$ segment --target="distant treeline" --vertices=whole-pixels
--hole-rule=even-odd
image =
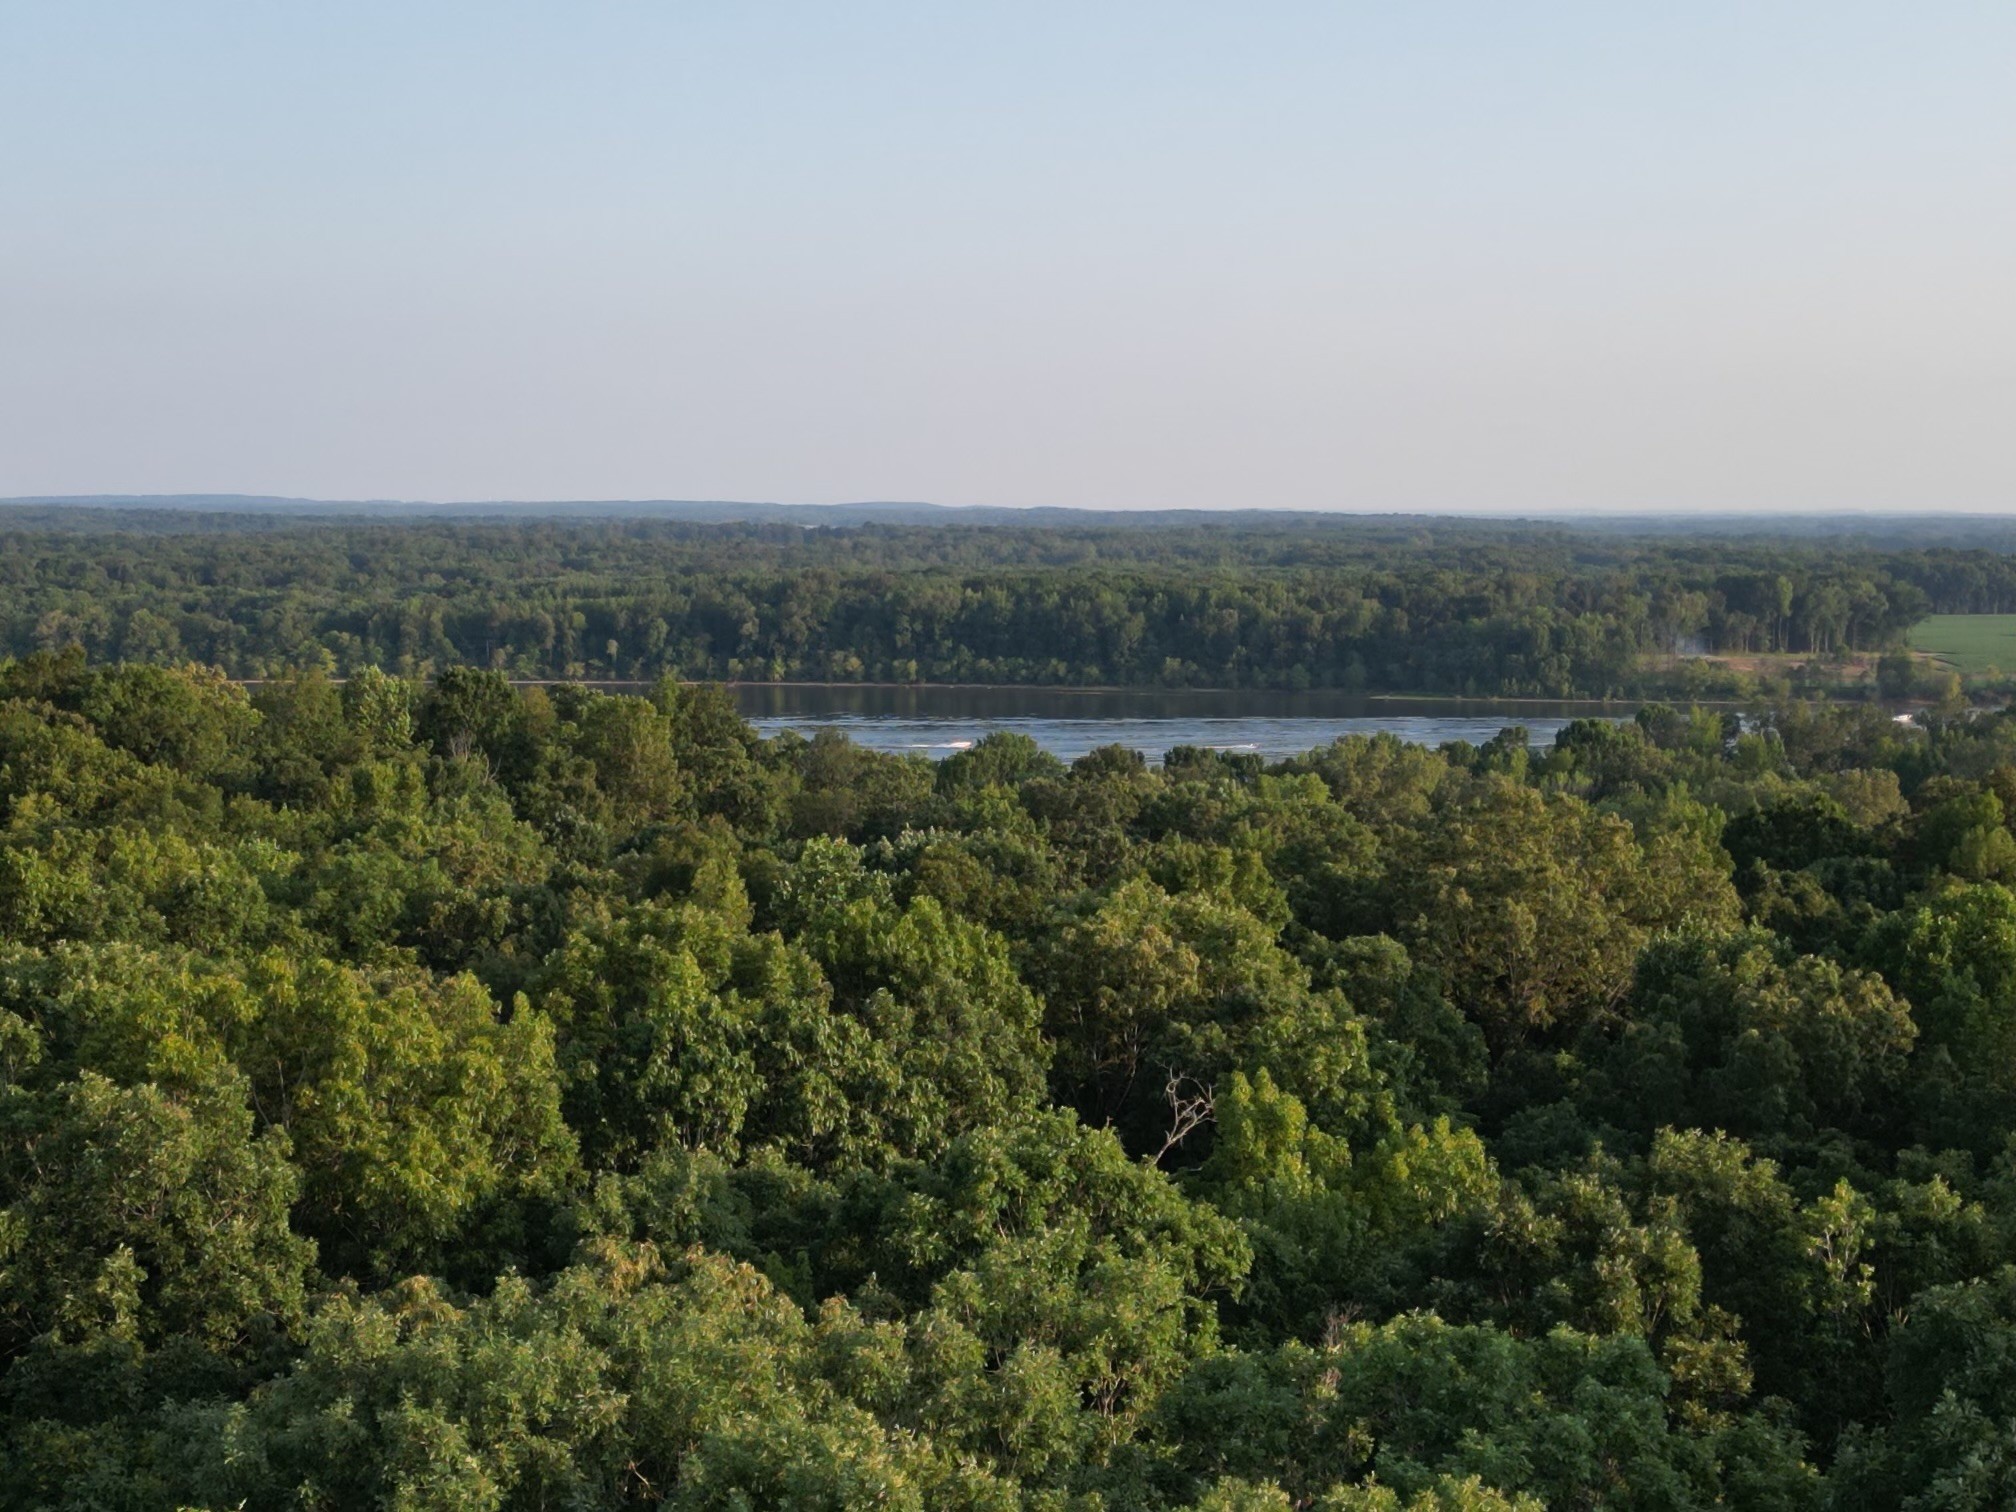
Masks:
[[[1493,522],[1389,518],[1322,523],[1207,521],[1148,531],[1120,526],[867,525],[843,528],[642,520],[408,521],[35,510],[0,514],[0,654],[80,646],[96,658],[212,664],[246,678],[312,663],[343,674],[368,666],[415,674],[472,664],[526,677],[912,681],[1261,687],[1555,696],[1709,691],[1713,675],[1689,653],[1844,653],[1891,650],[1926,613],[2016,610],[2016,560],[1984,549],[1900,549],[1752,536],[1653,536]]]

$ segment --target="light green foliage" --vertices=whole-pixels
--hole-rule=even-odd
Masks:
[[[411,776],[397,768],[366,766],[352,774],[351,794],[357,805],[347,832],[298,870],[292,886],[301,918],[345,955],[374,958],[402,949],[415,950],[436,966],[455,967],[480,961],[486,952],[506,947],[518,892],[544,880],[551,864],[536,829],[514,815],[509,799],[486,784],[434,798]]]
[[[889,891],[861,868],[858,855],[829,841],[808,843],[789,884],[787,914],[834,986],[836,1007],[866,1029],[885,1064],[876,1071],[874,1118],[900,1153],[927,1153],[959,1129],[1009,1120],[1037,1105],[1049,1050],[1040,1035],[1040,1005],[1015,972],[1003,940],[922,896],[900,909]]]
[[[212,669],[191,666],[175,669],[129,665],[100,670],[88,676],[77,693],[75,708],[95,725],[108,746],[197,778],[236,776],[260,719],[243,690]]]
[[[1991,668],[2016,669],[2016,614],[1934,614],[1922,620],[1910,630],[1911,649],[1936,658],[1967,674],[1983,673]]]
[[[1294,1335],[1313,1338],[1341,1305],[1377,1291],[1404,1252],[1461,1212],[1482,1206],[1496,1192],[1497,1178],[1481,1141],[1471,1131],[1452,1129],[1446,1117],[1425,1128],[1388,1126],[1354,1154],[1345,1141],[1311,1125],[1301,1101],[1277,1088],[1264,1068],[1251,1080],[1236,1072],[1217,1097],[1215,1143],[1198,1185],[1216,1208],[1242,1221],[1255,1248],[1255,1264],[1238,1313]]]
[[[485,989],[469,978],[437,979],[413,970],[372,972],[267,953],[233,970],[116,945],[15,958],[0,975],[0,991],[18,1012],[44,1024],[50,1051],[39,1072],[69,1065],[143,1089],[154,1082],[188,1096],[229,1077],[237,1100],[264,1127],[287,1135],[298,1223],[330,1257],[384,1268],[433,1263],[485,1204],[555,1191],[572,1166],[572,1141],[559,1117],[552,1031],[544,1017],[526,1010],[503,1022]]]
[[[848,846],[815,840],[784,883],[783,904],[802,943],[787,946],[774,935],[752,936],[710,909],[643,907],[575,933],[541,970],[534,990],[564,1034],[568,1115],[594,1162],[627,1166],[665,1141],[726,1151],[765,1145],[816,1167],[872,1165],[938,1150],[961,1129],[1005,1119],[1036,1105],[1046,1050],[1037,1033],[1037,1004],[1016,978],[1000,942],[924,898],[898,909],[888,888]]]
[[[106,746],[82,715],[12,699],[0,707],[0,791],[4,791],[10,831],[33,833],[39,824],[61,816],[91,817],[117,801],[119,795],[141,780],[145,765],[129,754]]]
[[[1319,1499],[1315,1505],[1319,1512],[1540,1512],[1544,1505],[1538,1499],[1527,1495],[1509,1496],[1484,1485],[1475,1475],[1461,1479],[1440,1477],[1405,1500],[1389,1488],[1373,1484],[1360,1488],[1341,1488]]]
[[[1177,1279],[1183,1299],[1176,1310],[1194,1322],[1211,1316],[1195,1304],[1199,1294],[1222,1294],[1235,1287],[1251,1258],[1236,1226],[1209,1204],[1187,1200],[1167,1176],[1128,1156],[1111,1132],[1084,1128],[1070,1113],[1052,1112],[1013,1126],[983,1130],[963,1136],[930,1165],[903,1167],[861,1188],[880,1216],[862,1264],[899,1295],[922,1301],[933,1278],[973,1266],[1000,1245],[1065,1230],[1075,1252],[1145,1262]]]
[[[304,1305],[304,1282],[313,1247],[289,1231],[287,1214],[298,1183],[286,1139],[275,1129],[258,1135],[241,1085],[227,1079],[177,1094],[152,1084],[122,1087],[93,1071],[40,1090],[0,1089],[0,1358],[31,1347],[50,1351],[109,1339],[156,1347],[175,1339],[215,1349],[242,1345],[257,1323],[278,1327],[299,1321]]]
[[[1268,924],[1213,892],[1171,895],[1152,883],[1135,879],[1106,896],[1088,914],[1064,927],[1043,970],[1051,1032],[1059,1043],[1060,1072],[1080,1086],[1079,1106],[1090,1117],[1117,1121],[1135,1149],[1154,1155],[1173,1128],[1164,1088],[1178,1096],[1189,1083],[1210,1087],[1236,1071],[1267,1070],[1338,1128],[1375,1116],[1385,1097],[1369,1061],[1363,1024],[1338,994],[1312,988],[1305,968],[1277,946]]]
[[[1892,917],[1872,945],[1871,957],[1884,962],[1886,973],[1913,1002],[1929,1045],[1946,1047],[1971,1066],[2016,1066],[2009,1052],[2016,1049],[2016,895],[1996,885],[1954,889],[1912,912]]]
[[[1911,1004],[1921,1034],[1916,1121],[1940,1143],[1992,1152],[2016,1123],[2016,895],[1997,884],[1956,887],[1928,900],[1923,906],[1889,915],[1871,932],[1863,954]]]
[[[1496,1045],[1512,1046],[1538,1031],[1579,1025],[1612,1006],[1626,989],[1637,952],[1653,930],[1689,919],[1712,921],[1730,919],[1736,903],[1726,877],[1714,874],[1699,852],[1642,848],[1628,825],[1570,797],[1552,799],[1501,779],[1487,779],[1475,794],[1440,806],[1402,850],[1389,875],[1395,931],[1417,957],[1443,973],[1454,1001],[1479,1021]]]
[[[1634,1204],[1617,1168],[1598,1158],[1583,1167],[1528,1175],[1524,1183],[1509,1186],[1471,1216],[1461,1263],[1439,1260],[1433,1290],[1442,1309],[1455,1316],[1490,1318],[1534,1334],[1562,1324],[1596,1334],[1637,1336],[1660,1344],[1672,1333],[1693,1337],[1703,1330],[1701,1265],[1682,1222],[1668,1203]]]
[[[757,739],[722,691],[664,680],[647,697],[511,685],[501,669],[327,679],[376,627],[243,693],[213,673],[44,654],[0,668],[0,1512],[252,1507],[965,1509],[988,1512],[1535,1512],[1539,1508],[1991,1508],[2009,1500],[2016,1217],[2016,914],[2005,807],[2016,800],[2016,718],[1934,718],[1907,732],[1874,708],[1648,709],[1629,724],[1584,720],[1550,751],[1518,732],[1440,752],[1356,737],[1273,767],[1249,753],[1176,750],[1162,767],[1112,747],[1064,767],[1021,737],[993,736],[943,765],[874,755],[838,737]],[[1506,676],[1555,687],[1619,662],[1604,638],[1621,621],[1769,645],[1856,634],[1828,614],[1880,612],[1850,584],[1780,565],[1634,597],[1613,583],[1576,619],[1505,607]],[[813,656],[845,585],[808,571],[763,600],[674,601],[616,627],[586,608],[484,609],[482,632],[573,664],[715,656],[682,636],[701,614],[725,647],[795,627],[746,669],[772,676]],[[1443,589],[1338,578],[1298,634],[1307,648],[1349,624],[1364,685],[1445,654],[1408,628]],[[1179,681],[1271,622],[1202,585],[1219,652],[1123,594],[1094,639]],[[205,631],[199,614],[135,608],[120,624],[164,658]],[[399,611],[414,673],[468,627]],[[926,618],[852,664],[924,656]],[[1021,611],[996,584],[971,590],[1001,625]],[[964,615],[967,588],[935,583],[932,614]],[[1282,647],[1256,640],[1249,667],[1281,669]]]
[[[1354,816],[1382,835],[1396,827],[1416,825],[1429,814],[1433,796],[1450,777],[1450,768],[1429,751],[1384,733],[1374,736],[1347,736],[1309,755],[1299,765],[1322,778],[1335,797]]]
[[[1961,792],[1936,805],[1920,817],[1915,827],[1915,848],[1922,859],[1969,881],[2006,881],[2016,876],[2016,841],[2005,828],[2003,803],[1993,790]]]
[[[234,1058],[248,1069],[256,1105],[264,1118],[289,1132],[303,1179],[303,1223],[330,1250],[352,1250],[381,1272],[431,1261],[486,1202],[556,1192],[573,1161],[573,1141],[560,1118],[552,1025],[540,1014],[523,1009],[502,1022],[490,996],[471,977],[436,979],[405,972],[367,973],[323,963],[304,966],[269,955],[252,963],[244,982],[257,1007],[255,1016],[231,1035]]]
[[[1829,774],[1823,781],[1829,796],[1840,806],[1851,822],[1865,829],[1872,829],[1907,817],[1911,809],[1902,794],[1897,773],[1887,769],[1857,769]]]
[[[289,869],[296,858],[259,840],[219,846],[153,826],[122,822],[97,831],[61,830],[37,846],[0,846],[0,925],[12,939],[40,943],[69,939],[96,939],[182,945],[208,950],[255,948],[270,941],[277,930],[266,886]]]
[[[537,983],[537,999],[565,1038],[561,1067],[567,1083],[562,1103],[591,1165],[625,1165],[666,1140],[734,1152],[752,1102],[761,1096],[751,1039],[762,1008],[744,1002],[731,985],[739,939],[719,918],[701,911],[653,908],[578,930],[547,962]],[[796,988],[817,1010],[824,985],[813,972],[800,971]]]
[[[613,827],[623,833],[673,816],[680,805],[681,785],[670,719],[645,699],[591,693],[573,702],[567,710],[572,728],[562,733],[563,740],[592,770],[595,789]]]
[[[1064,766],[1023,733],[997,730],[981,738],[969,749],[955,753],[938,766],[935,779],[938,792],[949,794],[977,792],[991,786],[1013,787],[1033,778],[1061,776]]]
[[[685,777],[697,813],[731,821],[739,831],[766,837],[777,827],[780,811],[796,784],[796,775],[761,760],[754,732],[741,720],[727,694],[718,687],[663,681],[652,692],[652,701],[670,720],[674,760]]]
[[[858,1507],[1007,1509],[1016,1505],[1011,1487],[902,1430],[853,1398],[886,1367],[906,1364],[844,1310],[813,1325],[750,1270],[698,1253],[666,1266],[653,1252],[607,1249],[540,1290],[507,1278],[489,1298],[462,1308],[422,1280],[370,1299],[334,1298],[314,1321],[302,1359],[235,1411],[196,1411],[180,1426],[189,1439],[178,1455],[190,1497],[221,1506],[299,1499],[307,1505],[436,1508],[661,1505],[684,1510],[771,1507],[806,1512]]]
[[[415,691],[410,683],[388,675],[374,665],[358,669],[345,681],[342,691],[342,711],[363,756],[378,759],[406,755],[414,735]]]

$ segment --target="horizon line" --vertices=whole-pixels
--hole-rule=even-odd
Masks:
[[[483,498],[445,499],[326,497],[264,493],[179,491],[156,493],[32,493],[0,497],[0,508],[139,508],[201,512],[203,508],[230,510],[423,511],[501,510],[511,512],[674,509],[755,510],[818,514],[853,511],[911,511],[970,516],[1060,514],[1094,517],[1161,517],[1286,516],[1299,518],[1536,520],[1543,521],[1644,519],[1727,520],[1791,519],[1918,520],[2016,520],[2016,507],[1997,509],[1824,506],[1644,506],[1529,508],[1487,505],[1402,509],[1292,505],[1143,506],[946,503],[928,500],[867,499],[826,502],[656,496],[637,497]]]

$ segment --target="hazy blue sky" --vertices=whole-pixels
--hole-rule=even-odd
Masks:
[[[420,498],[670,497],[1392,509],[2016,507],[2016,3],[1221,3],[597,4],[0,0],[0,492],[225,491]]]

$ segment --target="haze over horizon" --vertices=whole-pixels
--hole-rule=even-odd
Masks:
[[[1714,509],[1687,510],[1575,508],[1423,508],[1411,510],[1364,508],[1293,509],[1263,503],[1123,508],[1082,505],[961,504],[927,500],[793,500],[634,498],[349,498],[231,493],[63,494],[43,492],[0,497],[0,507],[95,508],[198,514],[228,512],[348,515],[381,513],[416,518],[438,515],[496,515],[535,518],[658,518],[700,520],[761,520],[806,515],[816,524],[862,520],[938,519],[1081,516],[1098,522],[1134,516],[1149,521],[1181,516],[1258,516],[1348,520],[1411,519],[1543,524],[1604,524],[1642,520],[1651,528],[1665,522],[1699,524],[1738,520],[1754,526],[1777,520],[1920,524],[1933,521],[2016,522],[2016,508],[1898,510],[1819,507],[1766,510]]]
[[[91,0],[0,11],[0,495],[242,493],[325,499],[938,501],[968,505],[1529,513],[2016,510],[2016,183],[2016,8],[1962,3],[1909,15],[1875,4],[1711,4],[1659,15],[1586,5],[1279,6],[1239,13],[1198,5],[675,8],[363,4],[330,11]]]

